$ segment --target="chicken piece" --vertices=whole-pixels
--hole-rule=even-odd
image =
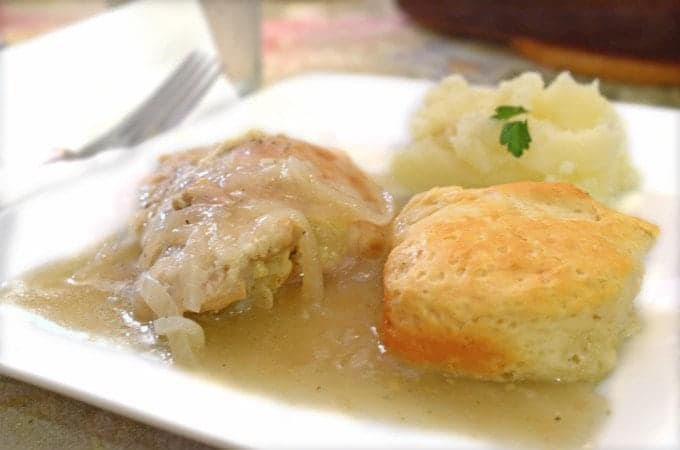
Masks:
[[[170,317],[192,312],[218,311],[237,301],[271,307],[275,293],[286,281],[301,280],[303,295],[319,298],[322,294],[322,276],[347,262],[349,258],[382,254],[385,237],[384,227],[389,223],[393,213],[391,197],[357,168],[346,155],[283,136],[271,136],[253,132],[237,140],[227,142],[214,148],[201,148],[163,157],[158,171],[149,177],[141,192],[141,208],[134,224],[142,249],[139,265],[142,272],[137,281],[137,312],[148,317]]]

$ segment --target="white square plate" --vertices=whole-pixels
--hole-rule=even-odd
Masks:
[[[294,78],[267,89],[204,122],[158,137],[131,153],[111,152],[88,162],[90,174],[53,189],[0,214],[0,281],[10,279],[31,268],[60,256],[73,254],[122,226],[131,207],[135,182],[152,167],[157,154],[215,142],[253,128],[283,133],[323,145],[343,148],[369,173],[384,175],[391,154],[408,140],[408,118],[432,83],[394,78],[321,74]],[[293,406],[197,378],[83,334],[65,330],[31,313],[6,305],[0,307],[0,372],[208,443],[253,446],[312,446],[322,443],[335,446],[461,447],[492,448],[497,444],[459,434],[437,432],[380,423],[339,414]],[[648,260],[646,276],[638,302],[644,324],[642,332],[626,344],[617,368],[598,390],[610,400],[612,413],[591,444],[598,447],[678,447],[678,429],[678,311],[679,301],[678,238],[679,232],[677,156],[680,114],[674,110],[620,104],[616,106],[627,124],[633,160],[645,179],[641,191],[624,208],[660,225],[662,233]]]

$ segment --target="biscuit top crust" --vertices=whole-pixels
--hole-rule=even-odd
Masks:
[[[384,279],[387,307],[393,317],[398,316],[407,323],[417,318],[412,312],[422,309],[423,316],[437,315],[441,325],[449,327],[487,316],[505,314],[526,319],[549,316],[558,317],[574,314],[614,301],[625,288],[631,275],[641,270],[642,258],[659,232],[658,227],[643,220],[614,211],[593,200],[589,195],[569,184],[541,182],[522,182],[495,186],[483,189],[463,189],[459,187],[435,188],[413,197],[395,220],[392,236],[394,248],[386,263]],[[420,326],[402,322],[402,326]]]

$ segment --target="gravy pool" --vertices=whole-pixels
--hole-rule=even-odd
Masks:
[[[504,384],[457,379],[435,370],[407,365],[388,352],[380,343],[381,296],[381,260],[355,267],[338,278],[326,280],[324,301],[302,301],[294,285],[287,286],[279,293],[271,310],[254,308],[241,313],[232,308],[219,314],[193,315],[206,331],[206,347],[199,355],[198,366],[182,368],[202,377],[299,406],[318,408],[401,426],[463,434],[518,447],[581,447],[592,439],[609,412],[607,400],[596,393],[592,383],[524,383]],[[135,263],[140,249],[132,245],[97,258],[94,252],[41,267],[0,291],[0,302],[10,302],[37,313],[63,326],[128,345],[140,352],[155,354],[171,363],[171,357],[164,342],[155,338],[149,326],[134,319],[129,287],[136,272]],[[97,279],[97,287],[81,281]],[[90,269],[96,257],[96,270]]]

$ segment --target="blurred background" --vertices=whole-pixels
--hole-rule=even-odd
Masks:
[[[92,26],[70,34],[74,42],[101,23],[92,20],[104,15],[118,15],[114,33],[95,38],[91,44],[112,52],[133,51],[140,40],[161,42],[146,47],[153,58],[132,58],[131,68],[143,61],[160,62],[142,84],[139,70],[126,78],[122,71],[114,76],[125,81],[132,99],[155,84],[174,62],[169,45],[159,45],[171,38],[158,32],[195,35],[195,21],[182,27],[186,3],[196,4],[215,47],[225,62],[225,73],[241,96],[282,79],[308,71],[338,71],[436,79],[458,72],[474,83],[491,84],[529,70],[540,71],[549,79],[562,69],[570,70],[582,81],[600,78],[602,91],[611,99],[680,108],[680,0],[592,0],[552,1],[506,0],[502,2],[483,0],[352,0],[313,1],[263,0],[179,0],[162,2],[97,0],[1,0],[0,9],[0,61],[13,61],[16,74],[0,64],[0,95],[7,100],[2,108],[6,148],[10,148],[9,132],[17,128],[12,123],[6,94],[16,93],[14,106],[25,103],[20,90],[41,99],[55,87],[39,87],[60,72],[59,83],[72,76],[76,67],[61,68],[58,61],[69,61],[69,49],[52,46],[60,32],[88,20]],[[200,448],[204,446],[38,388],[0,376],[0,448]],[[27,80],[35,65],[37,55],[50,55],[52,66],[45,67],[24,86],[1,84],[4,71],[6,79]],[[33,105],[25,111],[30,120],[54,118],[56,101],[46,100],[38,110]],[[82,117],[65,121],[83,129],[97,109],[82,107]],[[128,105],[122,103],[97,119],[105,126]],[[68,143],[67,125],[57,125],[50,139],[58,136]],[[105,94],[109,91],[91,83],[91,88]],[[90,94],[78,99],[85,106]],[[78,81],[83,92],[90,88]],[[111,102],[122,96],[108,95]],[[186,48],[176,45],[175,53]]]
[[[582,80],[600,78],[603,92],[611,99],[679,107],[680,100],[680,0],[607,0],[551,1],[510,0],[502,2],[490,0],[331,0],[327,1],[249,0],[203,0],[203,6],[217,46],[235,36],[239,38],[225,47],[232,62],[250,58],[243,52],[253,50],[253,29],[240,30],[251,25],[251,17],[230,13],[238,2],[258,11],[244,14],[254,14],[260,26],[257,45],[261,48],[253,81],[266,85],[292,75],[311,70],[375,73],[434,79],[456,72],[477,83],[493,83],[526,70],[539,70],[549,78],[559,69],[569,69]],[[117,0],[4,0],[0,4],[0,40],[4,46],[11,46],[93,16],[129,2]],[[166,8],[171,9],[180,1],[166,1]]]

